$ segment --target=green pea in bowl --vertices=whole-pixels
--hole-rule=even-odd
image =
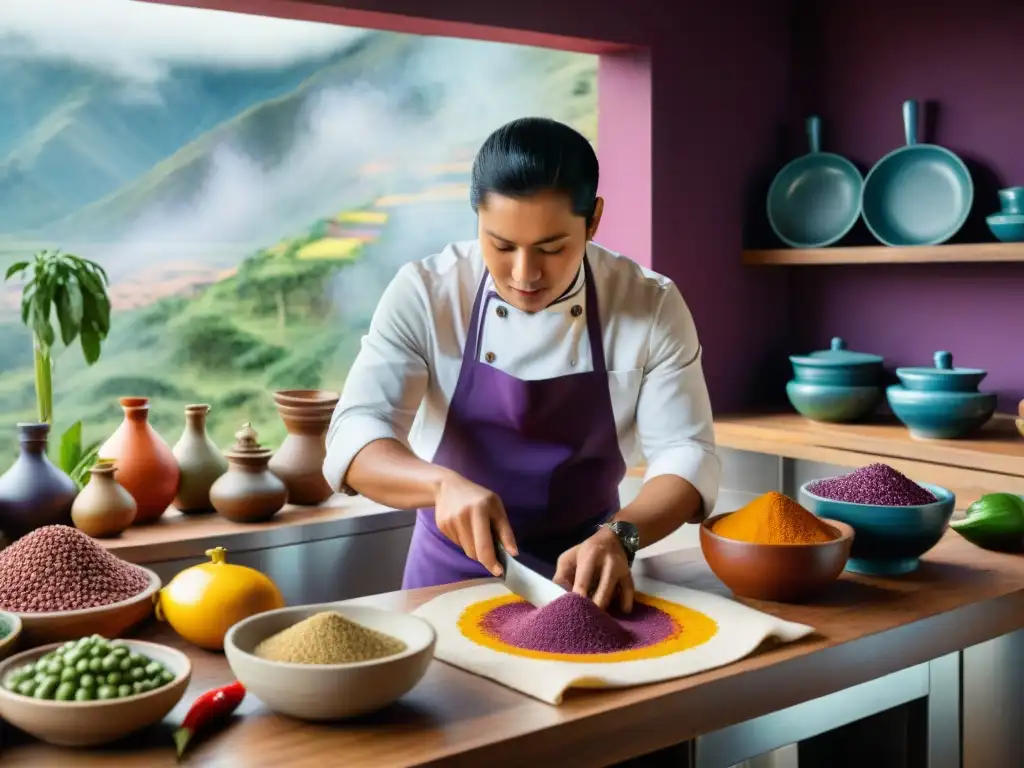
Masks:
[[[44,646],[19,653],[0,663],[0,716],[10,724],[44,742],[63,747],[87,747],[110,743],[162,720],[181,700],[190,682],[191,664],[186,655],[170,647],[137,640],[107,641],[97,635],[74,641]]]

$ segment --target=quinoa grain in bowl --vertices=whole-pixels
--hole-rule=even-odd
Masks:
[[[152,581],[145,569],[117,558],[80,531],[67,526],[54,525],[36,529],[0,552],[0,610],[21,613],[40,613],[73,611],[110,605],[130,599],[145,591]]]

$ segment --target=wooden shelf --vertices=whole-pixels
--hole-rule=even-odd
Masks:
[[[981,243],[977,244],[952,244],[932,246],[900,247],[873,246],[855,247],[834,247],[815,249],[791,249],[743,250],[743,263],[750,266],[817,265],[903,263],[959,263],[1024,262],[1024,243]]]
[[[857,467],[881,461],[919,481],[935,483],[953,491],[958,497],[957,508],[962,508],[985,493],[998,492],[1024,493],[1024,439],[1018,434],[1013,416],[997,415],[973,438],[953,440],[918,440],[911,437],[903,425],[891,418],[881,418],[862,424],[836,425],[812,422],[795,413],[720,416],[715,419],[716,442],[720,447],[842,466]]]

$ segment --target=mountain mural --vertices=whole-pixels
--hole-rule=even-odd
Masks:
[[[89,439],[105,438],[119,422],[118,395],[152,396],[152,420],[169,440],[175,440],[185,402],[211,402],[211,434],[226,446],[240,423],[251,420],[269,446],[284,436],[267,391],[287,387],[340,387],[381,292],[401,264],[475,233],[466,186],[473,154],[486,134],[509,119],[527,114],[547,115],[574,125],[592,140],[596,138],[597,57],[550,50],[443,38],[355,31],[334,47],[271,67],[179,59],[148,80],[127,78],[112,69],[34,50],[30,39],[5,34],[0,20],[0,233],[0,269],[42,247],[59,247],[99,261],[112,276],[113,327],[98,364],[87,368],[77,348],[58,353],[54,380],[57,429],[82,419]],[[8,424],[33,418],[34,397],[30,338],[17,320],[19,285],[0,289],[0,412]],[[184,8],[199,26],[210,12]],[[124,44],[111,32],[109,46]],[[140,25],[147,11],[135,9]]]

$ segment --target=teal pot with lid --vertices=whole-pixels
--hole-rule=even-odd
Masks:
[[[986,370],[970,368],[955,368],[950,352],[940,351],[934,354],[934,368],[898,368],[895,372],[901,383],[887,388],[886,394],[889,405],[895,415],[909,430],[912,437],[923,439],[954,439],[968,436],[990,420],[996,409],[997,395],[978,391],[978,387],[987,374]]]
[[[831,340],[830,348],[805,355],[795,355],[789,357],[793,370],[793,379],[786,384],[787,397],[797,412],[814,421],[840,423],[860,420],[872,414],[884,398],[881,381],[883,357],[877,355],[848,350],[843,339],[836,337]]]
[[[1001,210],[986,217],[986,222],[993,235],[1002,242],[1024,242],[1024,186],[1015,186],[1000,190],[998,194],[1001,202]]]

